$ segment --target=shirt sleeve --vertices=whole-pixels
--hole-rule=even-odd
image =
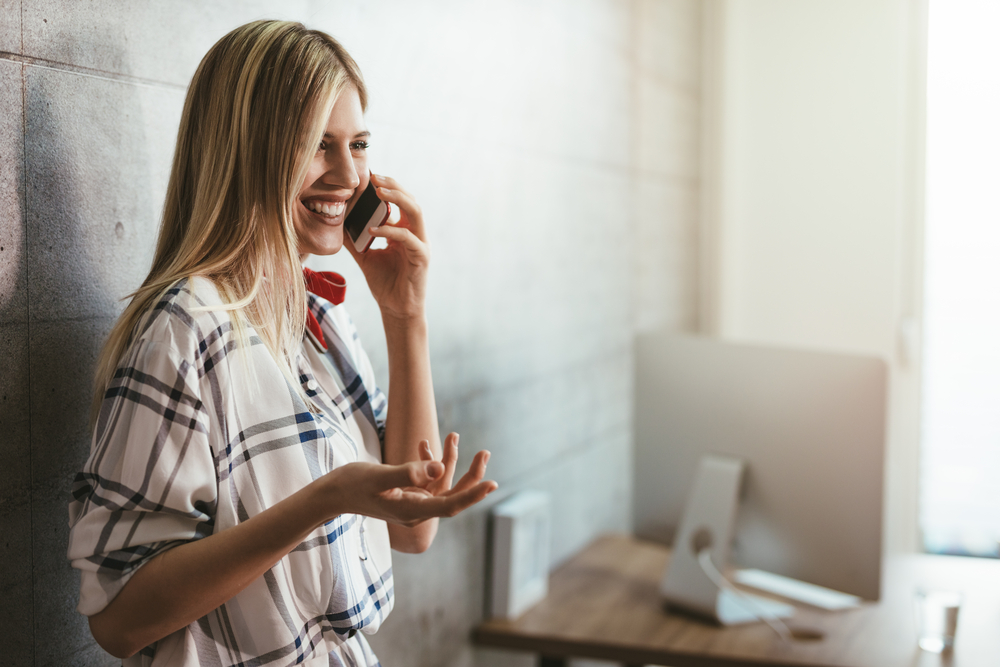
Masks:
[[[70,508],[70,534],[68,556],[74,568],[81,570],[81,592],[78,611],[89,616],[100,612],[117,595],[136,570],[157,555],[173,547],[212,534],[217,501],[216,465],[209,441],[209,417],[200,396],[198,369],[168,344],[141,340],[130,349],[105,393],[88,461],[74,482]]]

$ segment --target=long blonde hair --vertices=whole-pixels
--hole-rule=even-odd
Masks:
[[[358,66],[342,46],[329,35],[292,22],[256,21],[235,29],[216,43],[201,61],[187,93],[152,268],[111,331],[97,365],[92,420],[96,422],[104,394],[141,321],[165,292],[180,279],[199,275],[213,281],[227,305],[239,346],[246,349],[249,327],[253,327],[287,377],[294,380],[291,361],[304,333],[306,298],[292,216],[297,197],[338,95],[351,86],[357,90],[363,110],[367,105],[366,90]]]

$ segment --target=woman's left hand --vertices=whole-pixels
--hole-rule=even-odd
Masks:
[[[424,316],[424,310],[429,252],[421,210],[411,195],[400,187],[394,179],[373,174],[371,178],[376,186],[379,198],[398,207],[400,211],[400,221],[395,224],[389,223],[369,231],[373,237],[387,239],[387,247],[382,249],[370,249],[365,253],[359,253],[345,236],[345,245],[364,273],[370,289],[383,314],[383,319],[390,318],[403,322]]]

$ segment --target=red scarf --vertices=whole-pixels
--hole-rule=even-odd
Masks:
[[[318,272],[302,267],[307,290],[329,301],[336,306],[344,302],[346,291],[346,279],[336,272]],[[306,311],[307,327],[325,348],[326,344],[322,330],[317,319],[308,306]]]

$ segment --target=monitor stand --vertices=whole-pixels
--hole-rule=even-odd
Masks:
[[[738,596],[727,590],[719,591],[716,607],[716,618],[722,625],[733,625],[762,620],[762,617],[773,618],[788,618],[794,615],[794,609],[791,605],[760,596],[744,593]]]
[[[673,553],[661,585],[661,593],[667,604],[726,625],[750,622],[766,617],[785,618],[794,615],[794,608],[789,605],[758,596],[741,596],[727,590],[720,590],[704,571],[698,561],[697,554],[704,549],[709,549],[712,562],[717,570],[723,571],[727,563],[734,528],[744,464],[741,459],[706,454],[700,461],[674,544]]]

